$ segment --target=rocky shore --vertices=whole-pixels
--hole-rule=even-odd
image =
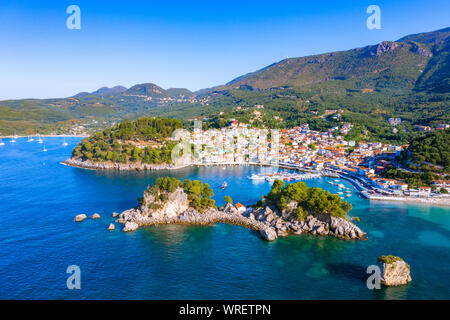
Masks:
[[[204,212],[200,212],[189,206],[186,193],[179,187],[175,192],[168,194],[167,201],[162,203],[158,201],[150,194],[144,194],[143,205],[136,208],[127,210],[121,213],[116,221],[124,225],[123,231],[127,232],[136,230],[142,226],[169,224],[200,225],[211,225],[215,223],[225,223],[244,227],[258,231],[263,239],[270,241],[293,234],[309,234],[321,236],[334,236],[343,239],[364,239],[366,234],[351,222],[345,219],[332,216],[315,217],[309,216],[303,221],[299,221],[290,215],[284,214],[267,206],[262,208],[250,209],[241,214],[231,203],[220,209],[210,208]]]
[[[62,162],[62,164],[70,166],[75,167],[94,170],[104,170],[127,171],[143,171],[166,170],[171,170],[183,168],[185,166],[175,166],[171,164],[154,164],[134,163],[130,163],[122,164],[124,163],[106,162],[97,162],[88,160],[84,160],[77,158],[70,158]]]

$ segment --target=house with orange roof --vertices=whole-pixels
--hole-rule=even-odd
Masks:
[[[246,211],[246,207],[240,203],[236,203],[235,206],[240,214],[241,213],[242,213]]]

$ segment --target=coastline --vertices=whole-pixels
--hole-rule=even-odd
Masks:
[[[368,198],[366,198],[370,201],[377,201],[382,202],[380,201],[393,202],[410,202],[418,204],[422,204],[426,205],[437,206],[450,207],[450,197],[442,198],[419,198],[407,197],[403,198],[399,197],[390,197],[377,196]]]
[[[125,164],[108,162],[104,162],[82,161],[79,159],[70,158],[60,163],[61,164],[74,167],[91,170],[103,170],[126,171],[147,171],[170,170],[176,170],[193,166],[227,166],[258,166],[275,167],[275,166],[268,164],[254,163],[250,162],[241,164],[231,163],[192,164],[188,164],[180,166],[176,166],[168,164],[155,165],[138,163],[129,163]],[[325,176],[337,177],[348,181],[354,185],[354,186],[363,197],[370,201],[383,201],[406,202],[415,203],[433,206],[441,206],[450,207],[450,197],[438,198],[423,198],[401,197],[400,196],[392,197],[381,195],[372,195],[366,194],[367,189],[350,177],[340,174],[330,175],[318,173]],[[298,168],[285,165],[280,165],[276,167],[302,172],[307,172],[309,171]]]
[[[169,164],[162,164],[158,165],[154,164],[130,163],[124,164],[120,163],[104,162],[97,162],[86,160],[87,161],[82,161],[79,159],[70,158],[60,163],[64,165],[85,169],[94,170],[102,170],[125,171],[146,171],[169,170],[175,170],[185,168],[191,165],[176,166]]]
[[[366,240],[368,235],[353,223],[346,219],[324,214],[319,214],[314,218],[311,214],[303,221],[298,220],[288,212],[282,212],[275,208],[268,206],[246,209],[243,213],[230,203],[219,209],[215,207],[210,207],[204,212],[200,212],[190,206],[186,193],[181,187],[174,191],[166,194],[168,199],[163,202],[151,194],[144,192],[143,201],[139,207],[129,209],[119,214],[116,222],[124,225],[123,232],[135,231],[141,227],[148,226],[170,224],[195,225],[206,226],[222,223],[244,227],[248,229],[258,231],[262,238],[269,241],[273,241],[280,237],[285,237],[291,234],[299,235],[306,233],[319,236],[333,236],[337,238],[348,240]]]
[[[50,135],[52,134],[43,135],[39,134],[40,138],[41,137],[66,137],[81,138],[85,138],[90,136],[88,135],[72,135],[68,134],[58,135]],[[19,135],[15,137],[11,135],[7,136],[0,136],[1,139],[7,139],[16,138],[16,139],[32,137],[37,137],[38,135],[38,134],[35,134],[31,135],[24,135],[26,136]]]

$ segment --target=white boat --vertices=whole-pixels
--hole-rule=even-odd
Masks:
[[[69,145],[68,144],[65,139],[65,138],[64,136],[64,141],[62,145],[65,146]]]
[[[16,141],[13,137],[10,141],[10,143],[15,143]]]
[[[0,138],[0,146],[4,146],[5,144]]]
[[[38,143],[41,144],[43,143],[43,141],[40,136],[39,134],[38,137]]]
[[[222,185],[222,189],[226,189],[228,186],[226,182],[225,181]]]
[[[44,144],[43,152],[47,152],[48,150],[46,148]]]
[[[33,142],[34,140],[35,139],[31,136],[28,136],[28,138],[27,142]]]
[[[249,176],[249,179],[256,180],[264,180],[265,178],[266,177],[257,174],[253,174],[250,178]]]
[[[16,134],[16,130],[13,137],[13,139],[17,139],[20,137]]]

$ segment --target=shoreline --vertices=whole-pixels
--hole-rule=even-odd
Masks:
[[[85,138],[90,136],[88,135],[72,135],[68,134],[56,135],[46,134],[48,135],[39,135],[41,137],[50,137],[48,138],[55,137],[53,138],[62,137],[66,137],[81,138]],[[34,134],[32,135],[24,135],[26,136],[18,135],[17,137],[11,136],[13,135],[7,136],[0,136],[0,139],[11,139],[13,138],[18,139],[32,137],[37,137],[38,135],[38,134]]]
[[[366,199],[370,201],[389,202],[411,202],[417,204],[421,204],[438,207],[450,207],[450,197],[446,198],[419,198],[407,197],[403,198],[397,197],[376,196],[374,197],[368,198]]]
[[[138,164],[126,163],[128,164],[85,161],[70,158],[60,163],[61,164],[74,167],[91,170],[102,170],[125,171],[148,171],[171,170],[176,170],[189,167],[232,166],[261,166],[279,168],[293,170],[300,172],[308,172],[308,170],[304,170],[300,168],[293,167],[286,165],[273,166],[269,164],[253,163],[251,162],[239,164],[235,163],[222,163],[200,164],[189,164],[181,166],[165,165]],[[450,197],[446,198],[427,198],[393,197],[378,195],[369,195],[365,193],[368,190],[350,177],[340,174],[329,174],[329,175],[318,172],[313,172],[323,176],[336,177],[350,182],[363,197],[370,201],[390,201],[422,204],[432,206],[439,206],[450,207]]]
[[[316,236],[333,236],[340,239],[349,240],[366,240],[368,235],[350,221],[339,217],[329,216],[314,217],[310,215],[303,221],[299,221],[276,210],[272,210],[269,206],[250,209],[240,213],[237,208],[230,204],[220,208],[211,207],[201,213],[189,206],[186,194],[180,189],[168,195],[168,202],[162,203],[158,209],[151,209],[148,204],[132,209],[127,210],[119,214],[116,222],[124,225],[123,232],[135,231],[141,227],[176,224],[190,226],[209,226],[220,223],[238,226],[257,231],[264,240],[272,241],[290,235],[310,234]],[[146,197],[145,193],[143,199],[147,199],[150,204],[154,203],[154,197]]]

